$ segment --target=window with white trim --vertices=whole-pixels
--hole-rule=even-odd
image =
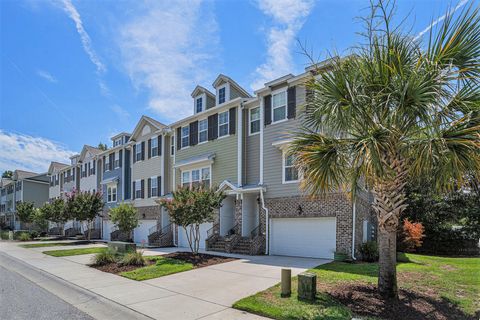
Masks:
[[[201,176],[201,181],[204,186],[208,188],[210,187],[210,168],[208,167],[204,167],[206,168],[202,168],[201,171],[202,175]]]
[[[229,134],[229,112],[228,110],[224,112],[218,114],[218,136],[220,137],[225,136]]]
[[[225,102],[226,100],[226,87],[223,87],[218,90],[218,104],[221,104]]]
[[[151,138],[151,157],[159,156],[158,155],[158,140],[157,138],[153,138],[152,140]]]
[[[202,168],[198,168],[190,170],[182,171],[182,186],[185,187],[189,187],[202,185],[206,187],[210,187],[210,168],[208,167],[204,167]]]
[[[119,152],[115,152],[114,155],[114,167],[115,169],[120,167],[120,154]]]
[[[107,201],[108,203],[117,202],[117,186],[115,185],[108,185],[107,188]]]
[[[208,123],[207,119],[203,119],[205,120],[200,120],[198,124],[198,142],[201,143],[207,141],[208,137]]]
[[[171,156],[173,156],[175,151],[175,138],[172,134],[171,139],[171,147],[170,145],[171,151]]]
[[[294,166],[294,157],[292,154],[288,154],[285,152],[283,152],[283,183],[297,182],[299,179],[298,169]]]
[[[151,189],[150,191],[151,197],[157,197],[158,193],[158,182],[157,177],[152,177],[150,178],[151,182]]]
[[[258,107],[256,107],[249,110],[249,134],[251,135],[260,132],[260,108]]]
[[[276,122],[284,120],[287,118],[287,100],[286,95],[287,97],[286,91],[283,91],[272,95],[272,118],[273,122]]]
[[[105,165],[105,170],[103,171],[109,171],[110,165],[110,157],[107,155],[105,158],[105,162],[104,167]]]
[[[189,187],[190,185],[190,171],[182,171],[182,186],[185,187]]]
[[[189,135],[190,133],[189,126],[184,126],[186,127],[182,127],[181,131],[182,135],[181,140],[181,147],[184,148],[189,146]]]
[[[137,199],[142,198],[141,189],[141,180],[136,180],[135,183],[135,198]]]
[[[136,147],[136,154],[135,152],[136,161],[141,161],[142,159],[142,146],[141,142],[139,143],[137,143],[135,149]]]
[[[203,111],[203,99],[202,97],[198,97],[198,99],[197,97],[195,101],[196,107],[196,113],[199,113]]]

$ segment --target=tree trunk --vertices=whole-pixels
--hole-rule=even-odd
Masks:
[[[385,298],[398,298],[398,291],[396,273],[396,231],[382,230],[378,233],[379,255],[379,267],[378,286],[380,294]]]

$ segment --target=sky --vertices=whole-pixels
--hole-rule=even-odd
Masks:
[[[167,124],[193,113],[193,100],[190,95],[196,85],[201,85],[213,91],[212,83],[219,74],[226,74],[251,93],[267,82],[289,73],[297,74],[303,71],[310,60],[301,52],[301,42],[319,61],[334,53],[347,54],[350,48],[363,40],[359,34],[364,29],[360,18],[368,14],[369,1],[303,0],[199,0],[181,1],[165,0],[149,1],[127,0],[118,1],[30,0],[1,0],[0,5],[0,171],[20,169],[45,173],[51,161],[69,162],[69,156],[81,151],[84,144],[96,146],[101,142],[111,145],[110,137],[120,132],[131,132],[142,115],[147,115]],[[412,0],[397,1],[397,20],[407,16],[406,24],[414,35],[428,34],[428,28],[444,15],[448,8],[464,7],[468,1]]]

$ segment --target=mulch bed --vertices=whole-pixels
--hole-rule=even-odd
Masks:
[[[171,253],[163,256],[166,257],[181,260],[190,263],[192,263],[195,268],[199,268],[218,264],[232,261],[237,260],[236,258],[226,257],[200,253],[196,255],[190,252],[174,252],[176,253]]]
[[[192,263],[195,269],[218,264],[233,261],[238,259],[234,258],[226,257],[200,253],[196,255],[190,252],[176,252],[161,256],[163,257],[170,258],[180,260],[190,263]],[[100,266],[94,265],[90,266],[101,271],[115,274],[119,274],[123,272],[131,271],[143,267],[143,266],[122,265],[118,263],[112,263]],[[154,265],[157,261],[148,259],[150,257],[145,255],[146,265],[144,266]]]
[[[448,301],[439,297],[430,291],[426,294],[410,290],[399,289],[399,300],[385,300],[378,294],[376,285],[366,284],[361,285],[355,284],[343,284],[325,289],[330,295],[348,307],[357,315],[371,317],[377,317],[385,319],[397,320],[401,320],[405,319],[414,320],[433,319],[438,320],[457,320],[476,319],[466,314],[463,311]]]

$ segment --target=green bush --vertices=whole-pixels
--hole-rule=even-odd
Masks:
[[[361,258],[363,261],[370,262],[374,262],[378,260],[378,246],[376,241],[368,241],[366,242],[361,244],[360,248],[360,252]]]
[[[107,264],[116,262],[117,258],[117,253],[112,250],[108,250],[108,249],[104,251],[96,254],[93,259],[93,263],[98,266],[105,265]]]
[[[124,265],[143,266],[145,265],[145,259],[143,255],[143,252],[129,252],[124,255],[121,261],[121,264]]]
[[[18,234],[18,240],[23,241],[30,241],[31,239],[31,235],[27,232],[22,232]]]
[[[40,234],[36,231],[30,231],[30,235],[32,239],[37,238],[39,235]]]
[[[4,240],[8,240],[9,238],[9,231],[1,231],[0,234],[0,239]]]

